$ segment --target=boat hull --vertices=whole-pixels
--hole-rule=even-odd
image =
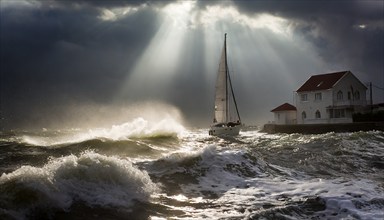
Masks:
[[[219,127],[215,126],[211,126],[209,130],[209,135],[218,136],[235,136],[239,134],[241,127],[241,125],[237,125],[232,127],[226,126]]]

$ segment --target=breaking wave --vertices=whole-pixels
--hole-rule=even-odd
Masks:
[[[0,178],[0,213],[19,219],[23,219],[29,216],[31,212],[38,213],[45,209],[54,210],[68,211],[73,203],[80,202],[88,206],[115,207],[129,207],[133,204],[135,200],[142,201],[148,201],[153,193],[159,190],[157,185],[152,182],[146,171],[141,171],[129,161],[115,157],[110,157],[91,152],[84,152],[78,157],[73,155],[57,158],[52,158],[47,164],[42,167],[23,166],[15,171],[8,174],[3,174]]]
[[[85,132],[95,134],[83,142],[71,144],[66,143],[65,147],[44,147],[5,141],[0,148],[0,158],[4,165],[0,171],[5,172],[0,178],[0,218],[33,219],[67,219],[72,218],[93,219],[165,219],[173,217],[180,219],[383,219],[384,199],[383,177],[384,165],[384,132],[375,132],[331,133],[315,135],[283,134],[268,135],[255,130],[245,130],[236,138],[222,138],[209,136],[206,129],[184,131],[171,124],[156,126],[152,123],[137,119],[132,122],[107,129],[94,130]],[[21,137],[16,134],[3,139]],[[36,136],[44,137],[45,131]],[[136,127],[130,129],[133,122]]]
[[[46,136],[40,136],[22,135],[19,142],[35,146],[57,146],[78,143],[94,139],[116,141],[134,139],[167,138],[167,137],[176,138],[181,135],[182,135],[185,129],[180,123],[171,117],[170,116],[158,121],[148,121],[140,117],[133,120],[133,121],[124,123],[119,125],[114,125],[109,128],[97,128],[82,132],[74,131],[47,133]]]

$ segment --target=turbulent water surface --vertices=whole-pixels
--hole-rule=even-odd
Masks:
[[[28,132],[14,131],[2,132],[0,138],[0,219],[272,219],[384,219],[384,133],[379,131],[347,133],[330,133],[319,135],[283,134],[271,135],[259,132],[256,128],[245,128],[236,138],[221,138],[209,136],[207,129],[186,129],[169,118],[153,124],[139,117],[131,122],[105,129]]]

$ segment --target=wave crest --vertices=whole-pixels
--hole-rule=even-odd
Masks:
[[[156,184],[152,182],[147,172],[139,170],[129,161],[114,157],[110,157],[98,154],[94,152],[84,152],[78,157],[73,155],[52,159],[44,166],[40,168],[29,166],[24,166],[13,172],[8,174],[3,174],[0,178],[0,204],[7,213],[15,217],[14,213],[23,213],[24,217],[20,216],[16,218],[24,218],[30,211],[38,209],[52,208],[62,210],[68,210],[74,201],[80,201],[89,206],[93,206],[130,207],[134,200],[147,201],[151,195],[159,190]]]
[[[38,146],[53,146],[77,143],[95,139],[105,139],[114,141],[127,140],[133,138],[141,139],[150,138],[160,138],[169,137],[174,138],[184,133],[185,129],[178,121],[171,117],[168,116],[158,121],[148,121],[141,117],[137,118],[132,121],[117,125],[114,125],[109,128],[102,128],[90,129],[84,132],[78,132],[80,131],[65,133],[61,132],[46,136],[33,136],[25,135],[21,137],[21,142],[31,145]]]
[[[148,121],[140,117],[135,119],[131,122],[124,123],[120,125],[114,125],[109,129],[97,129],[89,131],[90,136],[96,137],[100,138],[101,137],[114,140],[120,140],[128,138],[140,138],[163,137],[175,137],[185,131],[184,127],[171,117],[167,117],[159,121],[152,122]]]

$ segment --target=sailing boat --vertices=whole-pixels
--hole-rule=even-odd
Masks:
[[[221,136],[222,135],[227,135],[231,136],[238,135],[241,127],[241,121],[235,97],[233,90],[230,76],[228,68],[227,56],[226,37],[226,33],[224,36],[224,45],[221,56],[218,73],[215,90],[215,97],[214,116],[213,123],[210,128],[209,135]]]

